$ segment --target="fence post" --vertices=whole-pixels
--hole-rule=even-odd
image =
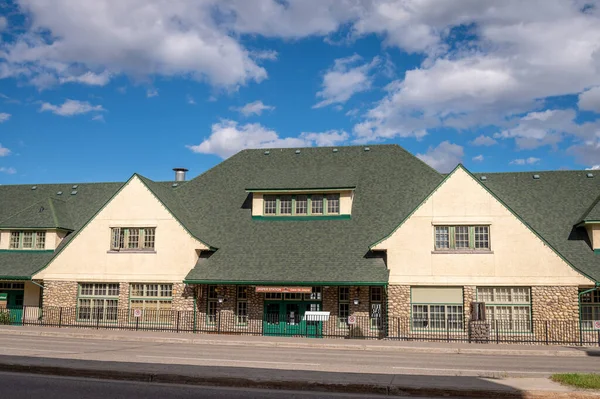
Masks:
[[[217,317],[218,318],[217,323],[217,333],[220,334],[221,328],[221,310],[219,309]]]
[[[24,326],[25,325],[26,311],[26,306],[24,305],[23,307],[21,319],[21,326]]]
[[[597,333],[598,339],[598,345],[600,348],[600,331],[599,329]]]
[[[100,319],[99,314],[100,316],[100,310],[99,306],[96,310],[96,329],[99,329]]]
[[[61,306],[59,309],[59,322],[58,327],[61,328],[62,324],[62,315],[63,309]]]
[[[548,326],[549,322],[547,319],[545,322],[545,342],[547,346],[549,343]]]
[[[179,333],[180,329],[180,312],[178,309],[177,313],[176,330],[177,333]]]
[[[135,327],[135,331],[138,331],[139,323],[139,317],[136,317],[135,320],[136,320]]]
[[[450,341],[449,326],[450,318],[449,316],[448,319],[446,321],[446,339],[449,344]]]
[[[500,343],[499,342],[499,337],[498,324],[498,320],[495,320],[496,339],[496,344]]]

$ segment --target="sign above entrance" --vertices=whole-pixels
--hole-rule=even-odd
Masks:
[[[274,286],[256,286],[256,293],[295,293],[308,294],[312,293],[312,287],[296,287]]]

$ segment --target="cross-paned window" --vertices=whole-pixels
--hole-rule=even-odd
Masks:
[[[281,196],[280,199],[280,214],[285,215],[291,215],[292,213],[292,197],[290,196]]]
[[[237,286],[237,306],[236,315],[238,324],[248,324],[248,295],[247,297],[248,288],[247,286],[243,286],[239,285],[241,286]]]
[[[46,231],[26,231],[11,231],[9,245],[9,249],[21,249],[30,250],[32,249],[41,250],[45,249],[45,245]]]
[[[303,215],[307,214],[307,209],[308,199],[307,195],[297,195],[295,201],[295,208],[296,206],[295,213],[298,215]]]
[[[311,198],[311,213],[314,214],[322,214],[323,212],[323,196],[321,195],[312,195]]]
[[[79,283],[78,288],[77,319],[81,321],[89,321],[93,320],[114,322],[117,321],[117,312],[119,292],[119,283]]]
[[[111,229],[111,251],[141,251],[145,250],[150,251],[154,250],[155,246],[155,228],[153,227],[136,228],[120,227],[115,227]]]
[[[327,197],[327,210],[328,214],[339,214],[340,210],[340,195],[338,194],[328,194]]]
[[[349,315],[350,295],[350,291],[349,287],[338,287],[338,296],[339,314],[338,312],[339,320],[340,324],[347,324]]]
[[[449,230],[449,226],[435,226],[435,248],[439,250],[447,249],[450,247]]]
[[[207,320],[206,320],[208,324],[215,324],[217,321],[217,317],[218,295],[218,290],[216,285],[209,285],[207,289],[208,290],[207,295]]]
[[[582,328],[587,329],[593,329],[593,322],[600,319],[600,288],[595,290],[581,295],[581,303],[580,307]],[[586,289],[581,289],[580,292],[588,291]]]
[[[134,319],[134,313],[135,309],[139,309],[143,312],[140,321],[147,323],[158,323],[163,324],[172,322],[172,307],[173,293],[172,284],[162,283],[135,283],[130,285],[130,320]]]
[[[529,287],[477,287],[477,300],[485,303],[486,309],[486,317],[490,324],[492,329],[498,328],[498,332],[527,332],[531,331],[531,296]]]
[[[379,329],[383,327],[382,323],[383,301],[383,288],[378,286],[370,287],[370,320],[371,328]]]
[[[268,215],[275,215],[277,212],[277,197],[272,195],[265,195],[263,201],[264,199],[264,213]]]
[[[490,226],[482,225],[469,226],[467,225],[461,225],[451,226],[439,225],[434,227],[435,234],[434,241],[434,247],[436,251],[453,250],[465,250],[490,251]]]

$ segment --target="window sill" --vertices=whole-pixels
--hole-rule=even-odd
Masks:
[[[108,250],[107,253],[112,254],[157,254],[156,250],[124,250],[118,251],[112,250]]]
[[[430,252],[433,254],[483,254],[485,255],[494,254],[494,251],[488,250],[434,250]]]

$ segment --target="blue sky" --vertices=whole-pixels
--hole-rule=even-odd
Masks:
[[[173,166],[188,167],[193,177],[243,148],[397,143],[442,172],[461,162],[473,171],[509,171],[600,168],[600,2],[563,0],[523,1],[345,0],[206,0],[202,1],[98,0],[90,2],[11,0],[0,9],[0,184],[60,182],[122,181],[136,172],[155,180],[171,180]]]

